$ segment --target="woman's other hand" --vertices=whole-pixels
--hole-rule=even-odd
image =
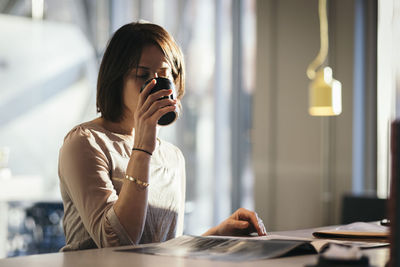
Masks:
[[[267,234],[265,227],[262,221],[255,212],[243,208],[239,208],[241,209],[236,210],[232,215],[217,226],[212,228],[202,235],[204,236],[211,235],[229,236],[233,236],[248,235],[254,232],[257,232],[259,236],[263,236]]]

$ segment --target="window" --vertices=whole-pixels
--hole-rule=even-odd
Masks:
[[[183,115],[174,125],[160,129],[161,137],[177,145],[185,154],[187,177],[186,233],[199,234],[219,222],[241,205],[252,209],[252,172],[250,166],[250,139],[252,92],[254,86],[255,20],[255,0],[248,1],[222,0],[194,0],[186,1],[172,0],[70,1],[64,0],[44,1],[44,22],[37,28],[34,21],[22,17],[31,17],[31,1],[22,0],[0,5],[1,12],[17,16],[0,15],[3,27],[1,33],[3,38],[24,26],[26,38],[14,37],[11,42],[2,43],[2,52],[20,49],[27,40],[37,45],[35,51],[27,47],[22,50],[30,65],[23,69],[27,61],[18,60],[18,52],[0,56],[0,75],[3,85],[5,80],[8,86],[0,88],[0,146],[8,147],[10,151],[8,165],[13,175],[35,175],[44,179],[44,191],[59,198],[57,167],[58,150],[67,131],[77,124],[95,117],[95,87],[98,65],[107,42],[113,32],[125,23],[142,19],[162,25],[173,35],[182,48],[185,55],[187,71],[187,90],[183,102]],[[3,32],[6,27],[11,32]],[[61,49],[55,50],[58,44]]]

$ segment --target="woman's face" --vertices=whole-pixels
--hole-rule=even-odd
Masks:
[[[124,84],[123,92],[124,104],[126,108],[125,113],[125,118],[133,121],[133,116],[137,106],[141,87],[147,80],[158,77],[163,77],[167,78],[172,79],[171,68],[166,59],[160,48],[155,45],[150,45],[144,47],[142,51],[141,57],[137,68],[133,68],[129,74],[125,77]]]

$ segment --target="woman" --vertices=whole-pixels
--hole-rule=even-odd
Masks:
[[[156,242],[161,242],[182,234],[183,226],[185,191],[185,165],[183,156],[178,148],[157,138],[157,121],[166,113],[180,109],[180,101],[184,93],[184,65],[182,53],[171,36],[160,26],[147,23],[132,23],[123,26],[115,33],[108,45],[100,66],[97,89],[97,109],[101,117],[74,127],[67,135],[60,151],[59,164],[60,187],[64,205],[64,229],[67,244],[61,251]],[[255,213],[244,209],[240,209],[219,225],[207,231],[204,235],[226,235],[245,234],[255,231],[260,235],[266,234],[264,226]],[[140,93],[140,89],[146,81],[155,77],[167,77],[175,83],[177,91],[177,100],[167,98],[173,91],[164,89],[150,95],[149,93],[157,81],[153,79]]]

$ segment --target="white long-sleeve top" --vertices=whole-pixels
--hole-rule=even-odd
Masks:
[[[113,206],[118,197],[125,175],[125,171],[132,152],[133,137],[129,135],[124,135],[111,132],[92,122],[86,122],[75,127],[68,133],[60,150],[59,159],[59,170],[60,188],[64,206],[64,214],[63,225],[66,238],[66,245],[60,251],[128,245],[134,244],[114,212]],[[144,230],[139,243],[161,242],[183,234],[183,225],[185,194],[185,165],[184,158],[180,150],[172,144],[158,139],[157,145],[150,162],[150,172],[148,192],[148,206]]]

